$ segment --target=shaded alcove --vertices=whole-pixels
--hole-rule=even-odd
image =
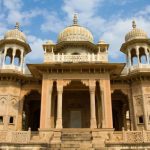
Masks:
[[[23,127],[22,125],[23,130],[28,130],[29,126],[31,129],[31,131],[37,131],[39,127],[40,123],[40,117],[41,101],[41,95],[37,92],[39,91],[33,91],[35,90],[31,91],[27,96],[26,94],[23,107]]]
[[[128,119],[127,116],[127,112],[129,112],[128,97],[120,90],[116,90],[112,93],[111,98],[112,96],[112,106],[113,122],[113,128],[117,131],[121,131],[123,127],[126,129],[127,129],[127,123]]]
[[[64,88],[63,97],[63,109],[62,107],[63,113],[62,111],[63,119],[63,127],[66,128],[89,128],[90,126],[90,96],[88,87],[87,87],[81,83],[83,82],[77,81],[71,81],[71,82],[68,86]]]

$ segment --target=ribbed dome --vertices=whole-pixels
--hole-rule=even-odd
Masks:
[[[142,29],[136,28],[136,26],[135,21],[131,22],[134,23],[132,25],[133,29],[128,33],[126,34],[125,39],[126,42],[134,39],[144,39],[148,38],[147,33],[146,35],[146,31],[145,33]]]
[[[108,44],[103,40],[99,40],[98,44],[101,44],[99,45],[104,44]]]
[[[24,33],[19,30],[19,23],[16,23],[15,29],[7,31],[4,36],[4,39],[16,39],[23,42],[26,42],[26,37]]]
[[[86,41],[93,42],[93,37],[91,32],[87,29],[78,25],[77,22],[77,17],[76,15],[74,16],[73,25],[66,28],[59,34],[58,38],[58,42],[67,41]]]

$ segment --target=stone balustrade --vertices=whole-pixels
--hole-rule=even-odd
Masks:
[[[31,133],[30,129],[27,131],[0,131],[0,143],[29,143],[31,135]]]
[[[109,133],[109,138],[110,139],[106,140],[106,144],[123,144],[121,143],[127,144],[131,144],[150,143],[150,131],[144,131],[146,130],[138,131],[126,131],[122,130],[124,131],[114,131],[113,133]]]
[[[61,54],[57,53],[59,54],[49,53],[45,53],[44,56],[44,62],[49,62],[53,63],[58,62],[74,62],[72,63],[81,62],[108,62],[108,58],[107,54],[99,54],[101,53],[95,54],[85,54],[77,55],[65,54],[67,55],[63,54]]]
[[[16,66],[12,64],[10,65],[6,65],[6,64],[2,66],[2,69],[11,69],[19,71],[23,71],[22,70],[21,66]]]
[[[146,69],[150,69],[150,64],[138,64],[140,65],[136,64],[138,65],[134,65],[130,67],[130,71],[132,71],[137,70],[142,68]]]
[[[138,131],[126,131],[122,130],[124,131],[119,131],[109,132],[108,135],[109,138],[105,137],[105,144],[113,144],[117,145],[122,144],[135,144],[150,143],[150,131],[144,131],[146,130]],[[27,131],[0,131],[0,143],[17,143],[21,144],[25,143],[29,143],[31,139],[31,131],[29,130]],[[50,139],[49,135],[47,140],[49,141]],[[98,142],[101,139],[97,139]],[[47,133],[49,133],[48,131]],[[35,142],[37,142],[36,140]],[[99,133],[100,135],[100,132]]]

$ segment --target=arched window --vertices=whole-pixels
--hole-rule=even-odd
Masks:
[[[131,51],[131,58],[132,66],[139,64],[138,63],[137,55],[136,54],[136,50],[133,48]]]
[[[145,53],[145,49],[142,47],[139,48],[139,53],[140,63],[145,64],[147,63],[147,58]]]
[[[16,52],[16,54],[14,58],[14,65],[19,66],[20,66],[21,58],[21,53],[19,49],[17,49]]]
[[[140,61],[142,64],[146,64],[147,62],[146,56],[145,55],[141,55],[140,60]]]
[[[5,58],[5,64],[10,65],[12,62],[12,54],[13,50],[14,49],[11,48],[7,49],[7,52]]]
[[[138,60],[136,56],[135,56],[133,57],[132,58],[132,64],[133,66],[138,64]]]

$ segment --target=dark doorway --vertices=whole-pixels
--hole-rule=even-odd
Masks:
[[[39,91],[31,91],[27,96],[26,94],[25,99],[23,109],[23,128],[24,130],[28,130],[29,126],[31,129],[31,131],[37,131],[39,127],[40,123],[40,116],[41,100],[41,95],[37,92]]]
[[[117,131],[121,131],[123,127],[126,129],[127,129],[127,112],[129,112],[128,98],[127,97],[121,90],[115,90],[112,94],[112,106],[113,122],[113,128]]]
[[[68,86],[64,88],[63,97],[63,127],[66,128],[89,128],[90,126],[90,96],[88,88],[79,81],[72,81]]]

